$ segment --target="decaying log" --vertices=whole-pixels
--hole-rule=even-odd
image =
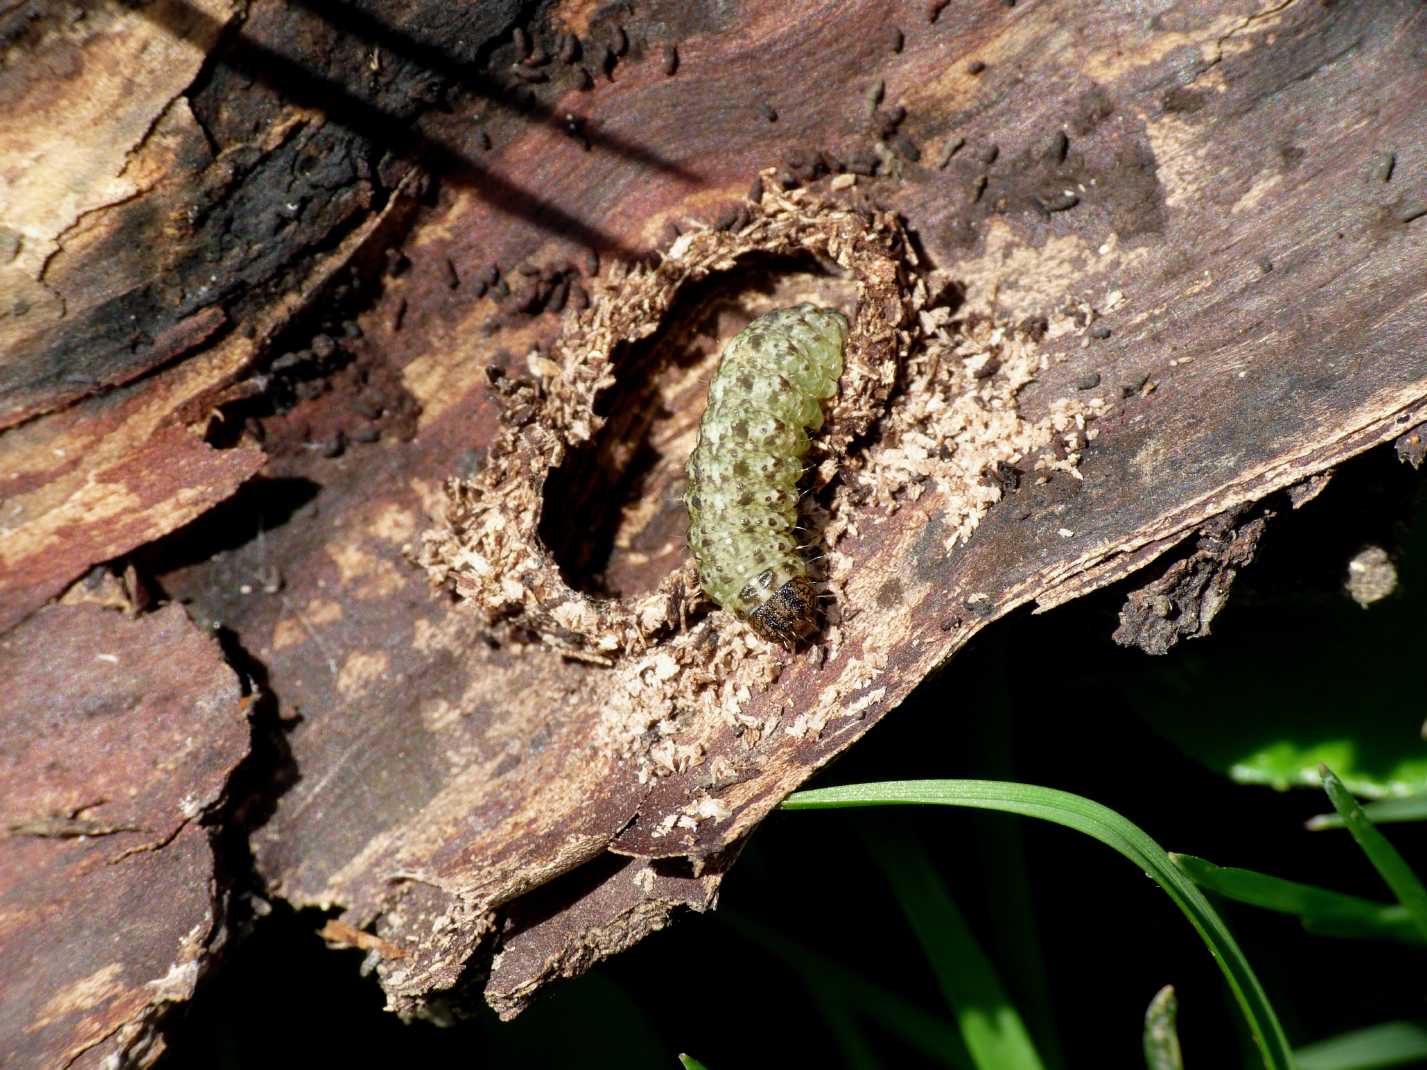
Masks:
[[[211,637],[203,635],[175,605],[133,619],[93,604],[47,606],[0,640],[0,679],[5,681],[0,720],[0,809],[5,825],[0,890],[6,921],[0,940],[5,997],[0,1003],[0,1059],[6,1066],[100,1066],[120,1055],[149,1060],[163,1048],[155,1027],[169,1003],[187,999],[224,938],[224,890],[213,883],[214,855],[204,817],[215,814],[234,766],[248,753],[249,731],[238,680]]]
[[[1129,575],[1214,524],[1427,421],[1427,12],[1416,2],[972,3],[902,9],[894,48],[885,3],[809,0],[767,5],[514,3],[165,0],[74,9],[0,11],[0,154],[22,166],[0,170],[1,599],[7,678],[44,690],[58,616],[112,610],[44,605],[92,565],[120,557],[203,626],[221,627],[300,774],[271,788],[271,815],[250,837],[263,893],[326,909],[370,950],[392,1008],[410,1014],[478,987],[502,1013],[515,1013],[540,985],[628,946],[682,908],[707,909],[742,840],[782,797],[856,739],[983,627],[1022,604],[1051,607]],[[864,364],[886,386],[860,395],[857,431],[825,443],[812,496],[834,598],[823,639],[792,656],[769,648],[683,586],[682,473],[717,346],[763,308],[812,296],[858,314],[885,283],[894,294],[888,339]],[[769,238],[791,219],[879,234],[890,273],[877,286],[826,242]],[[497,492],[522,509],[494,558],[462,541]],[[191,715],[196,692],[237,687],[215,655],[157,691]],[[34,1008],[109,966],[98,953],[54,966]],[[4,820],[91,820],[83,798],[57,797]],[[183,620],[173,604],[122,626],[139,649]],[[1216,599],[1252,538],[1189,575]],[[169,919],[143,961],[180,955]],[[602,619],[634,628],[585,657]],[[57,1037],[66,1051],[101,1034],[89,1025]],[[194,906],[182,927],[222,925]],[[86,665],[93,688],[120,667]],[[496,560],[493,585],[470,579]],[[105,924],[140,927],[116,908]]]

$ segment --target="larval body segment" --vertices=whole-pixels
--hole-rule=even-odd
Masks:
[[[747,622],[766,638],[792,646],[815,628],[816,595],[796,538],[799,479],[810,443],[808,432],[822,427],[824,402],[835,395],[843,367],[848,321],[840,312],[803,304],[771,312],[754,321],[726,345],[712,383],[698,441],[688,464],[689,541],[706,595]]]

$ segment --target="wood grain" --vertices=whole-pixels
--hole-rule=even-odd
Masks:
[[[544,980],[583,968],[660,925],[677,904],[705,908],[729,854],[783,796],[854,741],[981,628],[1028,602],[1047,608],[1128,575],[1219,518],[1398,436],[1427,419],[1427,81],[1427,13],[1416,3],[952,4],[930,25],[916,3],[897,7],[904,47],[889,48],[887,4],[822,0],[736,7],[648,0],[624,23],[628,51],[595,63],[615,27],[588,3],[562,3],[527,31],[552,62],[523,65],[509,36],[517,4],[335,5],[254,0],[241,22],[175,2],[119,13],[212,52],[196,80],[138,89],[174,119],[164,184],[86,217],[97,236],[75,251],[65,278],[82,279],[118,242],[142,251],[116,263],[104,285],[129,303],[85,305],[2,366],[43,370],[79,355],[96,391],[83,398],[30,371],[8,400],[26,421],[0,438],[1,465],[117,405],[153,414],[105,465],[140,457],[154,430],[181,423],[230,460],[229,490],[261,448],[262,478],[138,558],[163,591],[227,630],[263,673],[301,778],[271,791],[272,817],[252,837],[262,881],[297,906],[320,905],[404,951],[377,968],[394,1006],[412,1012],[496,949],[513,952],[490,977],[490,999],[509,1014]],[[657,780],[642,779],[600,730],[616,672],[483,640],[476,620],[431,592],[405,555],[439,505],[441,481],[480,465],[502,422],[488,369],[522,378],[533,346],[549,352],[563,303],[622,259],[649,255],[683,227],[732,219],[760,168],[826,189],[828,163],[862,172],[851,193],[901,213],[923,267],[955,282],[963,321],[1080,323],[1043,336],[1044,371],[1019,399],[1030,419],[1075,395],[1109,402],[1075,477],[1023,478],[952,554],[943,549],[951,517],[933,490],[893,510],[868,508],[840,549],[855,558],[856,639],[829,661],[791,660],[770,689],[749,692],[739,714],[777,725],[757,740],[700,721],[675,738],[698,759]],[[746,318],[747,294],[805,290],[817,263],[747,263],[687,294],[670,325],[689,345],[630,347],[611,396],[661,399],[652,421],[614,421],[596,448],[609,558],[579,565],[584,580],[613,577],[625,598],[653,589],[679,557],[681,443],[698,420],[705,360]],[[125,351],[134,316],[152,339],[191,322],[160,367]],[[30,611],[52,593],[19,565]],[[581,35],[581,61],[560,62],[558,33]],[[74,557],[102,560],[135,545],[115,538]],[[207,335],[191,317],[207,306],[224,310]],[[173,506],[142,540],[186,521]],[[678,887],[636,876],[680,866]],[[178,298],[159,308],[144,301],[176,281]],[[46,470],[31,494],[61,484]]]

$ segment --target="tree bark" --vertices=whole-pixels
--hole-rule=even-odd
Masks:
[[[189,990],[146,987],[179,961],[197,977],[222,945],[235,888],[329,909],[372,955],[392,1007],[407,1014],[478,991],[511,1014],[547,979],[575,973],[666,924],[676,908],[707,909],[742,840],[783,796],[863,734],[979,630],[1021,605],[1054,606],[1156,563],[1122,633],[1157,648],[1202,630],[1272,511],[1262,503],[1427,419],[1427,13],[1419,3],[978,3],[898,5],[803,0],[775,5],[516,3],[164,0],[73,9],[59,1],[0,10],[0,154],[0,464],[4,501],[0,607],[16,784],[38,775],[34,706],[51,689],[70,728],[124,670],[106,659],[79,667],[102,618],[130,650],[190,650],[132,686],[213,743],[202,773],[174,766],[175,796],[242,850],[202,856],[221,904],[192,948],[199,905],[163,902],[142,956],[116,972],[100,950],[48,959],[26,1027],[11,1020],[4,1049],[18,1062],[99,1061],[117,1049],[150,1058],[161,1004]],[[840,400],[815,480],[834,600],[824,638],[793,655],[769,649],[693,596],[682,538],[682,470],[716,350],[753,312],[812,296],[862,316],[852,361],[871,385]],[[77,915],[91,895],[122,904],[127,880],[172,880],[196,866],[192,835],[179,834],[109,867],[68,868],[107,841],[36,835],[46,822],[168,827],[151,813],[94,814],[82,781],[6,800],[6,896]],[[504,520],[504,603],[472,581],[445,480],[457,498]],[[234,771],[247,751],[229,738],[238,698],[226,658],[246,680],[260,750],[226,796],[211,786],[212,761]],[[37,931],[29,920],[0,937],[0,985],[10,991]],[[418,564],[428,530],[450,550],[439,591]],[[128,572],[128,583],[69,586],[96,565]],[[107,743],[76,744],[92,770],[118,762]],[[589,640],[613,619],[636,628],[603,650]],[[115,909],[115,929],[152,925],[154,911]],[[56,641],[77,653],[72,676],[52,677]],[[833,218],[868,256],[840,256]],[[590,624],[557,633],[560,605]]]

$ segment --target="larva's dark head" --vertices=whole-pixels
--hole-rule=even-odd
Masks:
[[[766,600],[748,615],[747,622],[762,637],[791,649],[816,631],[817,590],[807,577],[796,577],[785,582]]]

